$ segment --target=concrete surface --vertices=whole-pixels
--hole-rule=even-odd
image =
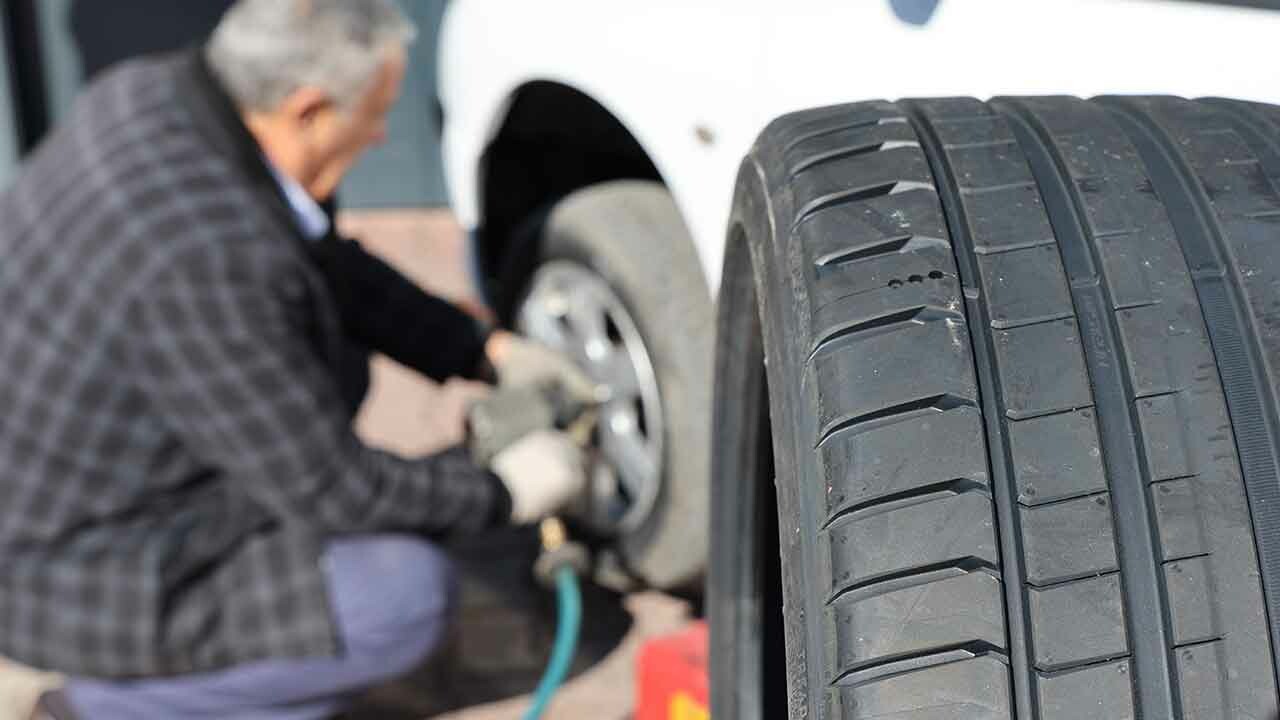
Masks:
[[[354,720],[437,717],[443,720],[503,720],[519,718],[528,703],[527,693],[535,685],[550,645],[554,609],[548,593],[532,585],[525,569],[533,539],[514,531],[460,543],[455,552],[464,574],[462,608],[457,633],[441,657],[411,677],[370,693],[350,716]],[[547,715],[554,720],[621,720],[630,717],[633,703],[633,661],[642,640],[679,629],[688,618],[688,604],[658,593],[640,593],[624,597],[590,586],[584,590],[586,613],[580,657],[573,676]],[[458,381],[440,387],[381,357],[374,360],[371,394],[357,421],[357,430],[370,444],[413,456],[458,441],[462,432],[461,414],[467,397],[481,390]],[[433,292],[455,300],[472,297],[465,259],[462,234],[449,213],[442,211],[363,211],[342,217],[342,228]],[[34,694],[57,678],[24,670],[0,659],[0,720],[24,720]]]

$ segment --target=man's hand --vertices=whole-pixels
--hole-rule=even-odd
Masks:
[[[516,387],[557,382],[576,400],[587,405],[599,401],[597,384],[565,355],[541,344],[506,331],[498,330],[493,333],[486,344],[485,351],[498,376],[500,387]]]
[[[502,481],[512,498],[512,523],[529,524],[556,513],[584,491],[587,482],[585,459],[582,449],[564,432],[541,430],[529,434],[498,454],[490,465],[492,470]]]

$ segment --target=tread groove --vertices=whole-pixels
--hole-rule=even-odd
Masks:
[[[1037,591],[1046,591],[1080,582],[1086,580],[1090,580],[1119,575],[1121,570],[1107,570],[1101,572],[1095,571],[1078,573],[1064,578],[1045,583],[1038,584],[1028,581],[1027,586]]]
[[[855,687],[929,668],[986,656],[996,656],[1007,663],[1007,657],[1004,650],[991,643],[981,640],[943,646],[878,658],[859,663],[843,671],[829,683],[829,687]]]
[[[1041,410],[1019,411],[1007,411],[1006,415],[1011,421],[1020,422],[1076,412],[1083,409],[1094,407],[1093,403],[1081,405],[1056,407]]]
[[[913,141],[891,140],[875,141],[814,154],[797,163],[789,172],[789,178],[793,179],[799,174],[816,166],[829,162],[848,159],[864,155],[905,147],[915,147],[919,146]]]
[[[1118,230],[1106,230],[1094,233],[1093,232],[1093,237],[1098,240],[1129,236],[1134,234],[1134,231],[1130,229],[1122,229]]]
[[[985,559],[973,555],[960,558],[878,574],[834,590],[824,603],[828,606],[843,602],[855,602],[956,576],[978,572],[985,572],[997,578],[1001,577],[1000,569]]]
[[[938,194],[954,252],[964,293],[979,394],[986,409],[983,414],[993,501],[996,510],[996,535],[1001,558],[1012,703],[1016,716],[1029,720],[1039,717],[1039,703],[1030,661],[1031,625],[1025,586],[1025,556],[1018,513],[1017,494],[1001,389],[995,373],[995,346],[989,328],[991,317],[985,298],[975,289],[981,287],[974,239],[970,233],[955,174],[937,131],[918,103],[904,103],[939,188]]]
[[[1212,644],[1222,642],[1226,636],[1218,635],[1216,636],[1209,636],[1177,644],[1173,647],[1176,649],[1182,649],[1192,647]]]
[[[884,117],[870,120],[865,120],[829,128],[814,130],[801,134],[787,142],[783,147],[784,154],[803,143],[813,139],[831,134],[888,124],[905,122],[905,118],[895,117]]]
[[[1121,659],[1129,659],[1132,666],[1133,659],[1131,653],[1106,656],[1071,663],[1057,664],[1047,666],[1038,664],[1034,667],[1037,675],[1044,677],[1050,677],[1067,674],[1089,668],[1114,662]]]
[[[792,228],[797,227],[816,213],[836,206],[847,205],[915,189],[934,189],[931,185],[913,181],[894,180],[864,187],[848,189],[824,195],[809,201],[797,212]]]
[[[1043,316],[1011,321],[1005,320],[993,320],[991,324],[992,328],[998,330],[1009,330],[1025,328],[1040,325],[1049,324],[1074,317],[1072,313],[1067,312]]]
[[[917,325],[944,320],[962,320],[958,313],[937,307],[922,305],[874,317],[858,322],[838,326],[827,331],[815,341],[806,361],[810,363],[829,346],[836,341],[854,335],[874,336],[894,331],[905,325]]]
[[[1158,390],[1150,392],[1142,393],[1135,392],[1133,396],[1133,400],[1154,399],[1179,395],[1186,391],[1186,388],[1177,388],[1169,390]]]
[[[821,431],[819,439],[814,448],[821,447],[835,435],[852,431],[859,432],[904,421],[925,412],[944,412],[961,407],[977,407],[975,400],[948,393],[906,401],[873,411],[835,421]]]
[[[1051,237],[1046,239],[1016,243],[1005,244],[997,246],[975,246],[972,252],[982,256],[992,256],[1020,250],[1046,246],[1054,244],[1054,240]]]
[[[1036,189],[1035,182],[1016,182],[990,186],[972,187],[959,187],[959,193],[963,196],[977,196],[1001,192],[1018,189]]]
[[[913,239],[913,235],[905,234],[884,239],[869,245],[836,251],[821,256],[814,260],[814,265],[819,268],[835,266],[854,262],[871,257],[899,252]]]
[[[1038,674],[1043,678],[1052,678],[1070,674],[1091,668],[1117,662],[1115,661],[1128,658],[1131,656],[1127,653],[1097,660],[1091,660],[1072,665],[1068,665],[1050,670],[1037,670]]]
[[[929,247],[939,247],[950,248],[950,244],[940,238],[917,235],[906,234],[883,239],[870,244],[837,250],[820,256],[814,261],[814,265],[819,268],[835,267],[889,254],[915,251]]]
[[[1162,572],[1158,531],[1146,486],[1152,477],[1143,450],[1132,385],[1124,370],[1128,365],[1109,289],[1099,273],[1098,247],[1086,228],[1079,186],[1072,182],[1065,162],[1048,131],[1026,107],[1014,101],[996,106],[1011,125],[1038,185],[1048,218],[1058,238],[1063,266],[1070,280],[1098,279],[1097,285],[1083,287],[1072,282],[1071,293],[1083,346],[1086,365],[1092,385],[1103,460],[1109,482],[1113,516],[1125,518],[1128,522],[1113,522],[1117,561],[1121,569],[1127,631],[1134,675],[1143,681],[1136,684],[1135,711],[1142,717],[1181,717],[1181,696],[1171,655],[1172,618]],[[1142,478],[1144,482],[1113,482],[1125,478]]]
[[[1019,501],[1019,505],[1023,508],[1037,510],[1041,509],[1069,503],[1093,497],[1104,496],[1109,494],[1110,490],[1102,490],[1100,491],[1093,491],[1079,492],[1074,494],[1056,498],[1045,502],[1029,504]]]
[[[1277,466],[1277,448],[1280,444],[1280,421],[1276,416],[1276,395],[1265,375],[1265,365],[1256,337],[1250,337],[1242,319],[1247,305],[1234,273],[1229,273],[1221,258],[1226,251],[1222,231],[1212,205],[1195,174],[1175,152],[1172,138],[1153,120],[1121,100],[1104,98],[1098,101],[1106,107],[1137,148],[1157,192],[1165,199],[1178,243],[1186,257],[1211,344],[1235,436],[1246,495],[1254,527],[1261,582],[1268,615],[1274,673],[1280,671],[1280,625],[1275,613],[1280,612],[1280,505],[1280,470]]]
[[[991,141],[980,141],[965,143],[955,143],[943,145],[943,149],[947,151],[977,149],[993,147],[1004,147],[1014,145],[1013,141],[1009,140],[993,140]]]
[[[1168,558],[1164,559],[1164,564],[1167,564],[1211,557],[1214,554],[1211,552],[1200,552],[1187,555]]]
[[[1116,305],[1114,309],[1118,311],[1125,310],[1131,310],[1140,309],[1157,306],[1161,304],[1159,300],[1155,301],[1141,301],[1129,303],[1120,303]]]
[[[905,506],[927,502],[945,496],[952,496],[970,493],[978,493],[990,496],[986,484],[967,478],[956,478],[948,480],[875,496],[839,509],[829,516],[820,529],[826,529],[847,519],[858,519],[898,509]]]

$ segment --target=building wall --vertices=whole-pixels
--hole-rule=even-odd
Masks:
[[[349,176],[341,191],[342,204],[347,207],[371,208],[440,206],[446,203],[439,139],[438,119],[435,111],[436,43],[445,0],[399,0],[419,28],[419,38],[412,50],[402,98],[389,117],[387,144],[371,150]],[[71,107],[84,81],[80,58],[72,36],[69,18],[73,0],[38,0],[37,5],[43,80],[52,124],[63,119]],[[9,181],[18,152],[8,74],[0,72],[0,184]],[[8,34],[0,33],[0,57],[11,57],[2,44]],[[164,33],[165,27],[147,28],[148,32]],[[118,6],[134,0],[109,0]]]

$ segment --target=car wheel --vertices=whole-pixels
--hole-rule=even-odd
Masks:
[[[644,181],[615,181],[585,188],[559,201],[542,224],[537,256],[514,315],[517,330],[574,356],[592,377],[613,391],[601,410],[595,438],[598,458],[587,506],[578,515],[593,531],[610,539],[624,566],[651,587],[683,588],[697,583],[706,564],[711,350],[714,322],[709,291],[689,235],[668,192],[660,184]]]

